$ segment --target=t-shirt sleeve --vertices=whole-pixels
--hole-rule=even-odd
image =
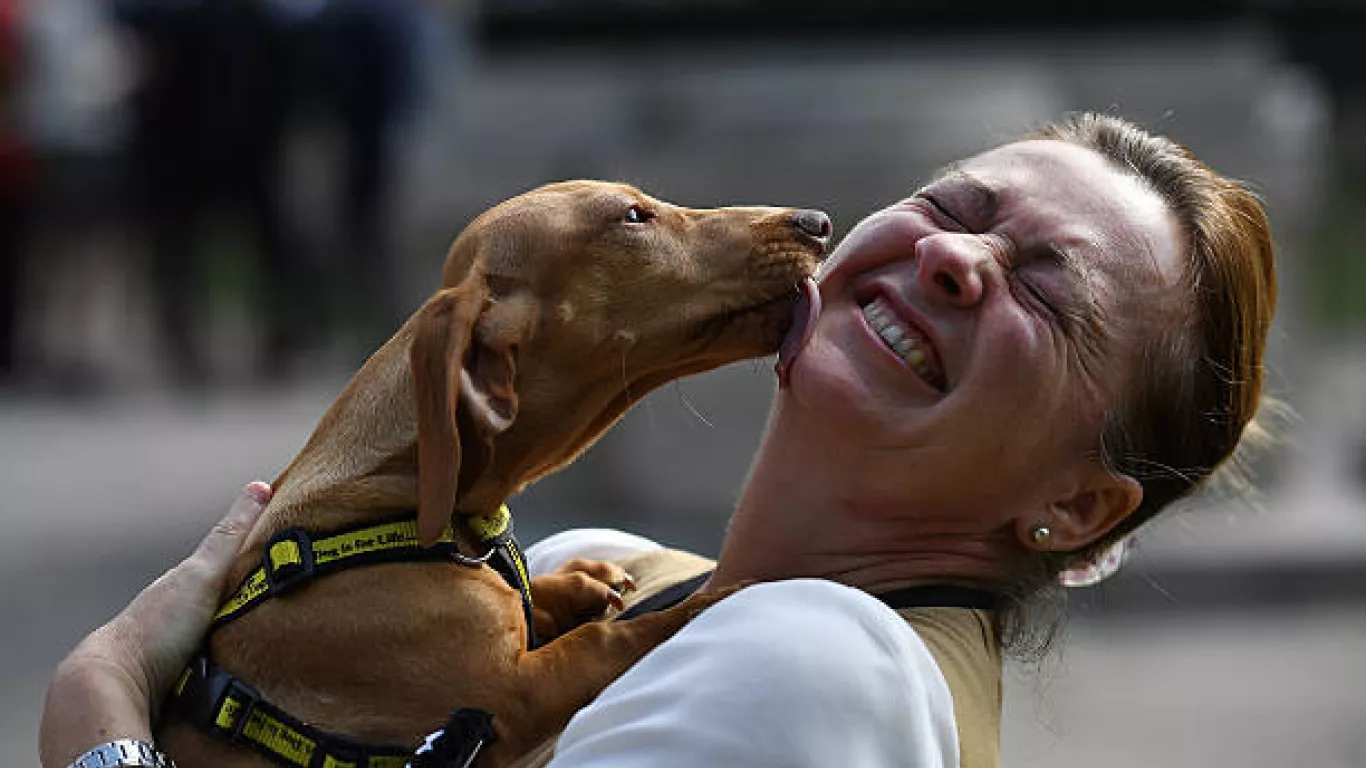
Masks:
[[[951,696],[945,681],[924,643],[897,614],[863,592],[826,581],[802,579],[751,586],[713,606],[623,675],[572,720],[559,742],[552,768],[744,766],[896,766],[906,768],[956,768],[959,759]]]

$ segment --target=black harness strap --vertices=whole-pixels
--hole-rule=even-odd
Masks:
[[[525,558],[509,527],[508,535],[494,546],[493,555],[487,563],[504,578],[513,588],[518,590],[521,596],[527,635],[527,649],[533,650],[539,647],[541,643],[535,632],[533,606],[530,584],[531,580]]]
[[[628,620],[646,614],[668,609],[680,603],[696,592],[711,576],[714,571],[708,571],[688,580],[674,584],[643,600],[617,616],[616,620]]]
[[[394,745],[370,745],[322,730],[303,722],[262,698],[254,689],[210,661],[207,655],[200,655],[190,666],[181,678],[175,693],[180,711],[199,729],[231,744],[242,744],[277,763],[305,768],[403,768],[412,754],[412,748]]]
[[[988,591],[944,584],[934,584],[906,588],[872,595],[893,609],[920,607],[956,607],[989,610],[998,607],[999,598]],[[641,615],[671,608],[689,597],[711,578],[713,572],[709,571],[690,579],[670,586],[642,601],[618,616],[617,620],[628,620]]]
[[[278,533],[267,543],[260,567],[248,575],[215,615],[210,632],[242,616],[267,600],[290,591],[316,578],[360,566],[389,562],[447,561],[473,567],[489,564],[520,594],[528,631],[527,648],[536,647],[529,577],[523,556],[514,538],[511,514],[505,506],[492,515],[464,515],[463,523],[473,531],[487,549],[483,555],[471,558],[461,552],[453,529],[449,525],[435,545],[423,548],[418,538],[415,517],[412,513],[325,534],[313,534],[302,528],[289,528]]]
[[[378,563],[447,561],[473,567],[490,565],[520,594],[526,623],[528,648],[536,647],[529,574],[521,551],[513,537],[511,513],[504,507],[492,515],[465,515],[463,522],[487,548],[485,554],[473,558],[460,553],[453,529],[449,525],[437,544],[427,549],[419,543],[414,513],[326,534],[312,534],[301,528],[284,529],[267,543],[261,566],[249,575],[216,614],[209,633],[247,613],[262,603],[330,573]],[[180,677],[172,698],[178,710],[198,729],[232,744],[244,744],[276,763],[297,768],[403,768],[414,755],[413,747],[368,744],[307,724],[264,699],[250,686],[213,662],[206,646]],[[467,768],[483,748],[496,740],[491,714],[475,709],[460,709],[453,712],[439,738],[423,746],[417,765]]]
[[[893,609],[924,607],[953,607],[986,610],[997,609],[1000,597],[988,591],[946,584],[934,584],[905,588],[872,595]]]

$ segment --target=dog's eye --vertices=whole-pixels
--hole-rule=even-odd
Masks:
[[[627,210],[625,216],[625,221],[634,224],[643,224],[652,220],[657,216],[654,213],[637,205],[632,205]]]

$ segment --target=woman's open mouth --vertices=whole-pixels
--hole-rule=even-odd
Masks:
[[[941,361],[929,338],[918,328],[897,314],[890,303],[880,294],[860,307],[866,322],[881,340],[885,347],[931,387],[941,393],[946,391],[946,379]]]

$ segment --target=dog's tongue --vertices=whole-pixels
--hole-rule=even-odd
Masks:
[[[800,285],[801,295],[794,309],[793,322],[779,349],[776,369],[780,388],[787,388],[791,368],[795,359],[810,339],[815,327],[815,321],[821,309],[821,300],[818,287],[814,279],[808,277]]]

